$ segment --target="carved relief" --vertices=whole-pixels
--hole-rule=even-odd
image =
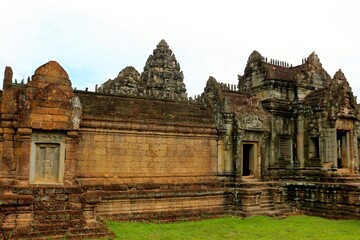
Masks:
[[[50,84],[41,90],[40,88],[38,94],[35,95],[35,99],[41,99],[51,101],[67,101],[68,99],[68,97],[64,91],[60,89],[58,85],[52,84]]]
[[[255,115],[247,115],[249,116],[244,116],[243,120],[242,118],[242,123],[245,128],[262,128],[263,126],[262,122],[259,118],[259,116]]]

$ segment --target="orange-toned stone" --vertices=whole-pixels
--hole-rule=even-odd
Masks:
[[[69,77],[65,70],[55,61],[49,61],[49,62],[41,66],[35,71],[35,75],[39,75],[53,77],[61,78],[65,79],[69,79]]]

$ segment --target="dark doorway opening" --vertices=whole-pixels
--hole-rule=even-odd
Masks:
[[[250,176],[251,174],[251,167],[253,160],[253,149],[254,145],[252,144],[243,144],[243,164],[242,175],[245,176]]]

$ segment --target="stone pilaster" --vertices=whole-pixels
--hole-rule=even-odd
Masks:
[[[297,148],[297,152],[296,152],[298,163],[300,168],[303,168],[305,159],[304,158],[304,117],[303,115],[299,115],[296,122],[297,126],[296,144]]]
[[[29,176],[29,165],[30,157],[31,139],[32,129],[30,128],[19,128],[17,131],[17,157],[19,160],[19,166],[21,166],[18,170],[19,179],[24,180],[28,180]]]
[[[232,114],[226,113],[225,114],[225,124],[226,134],[224,138],[225,158],[225,170],[227,173],[231,173],[234,171],[233,156],[233,148],[232,129]]]

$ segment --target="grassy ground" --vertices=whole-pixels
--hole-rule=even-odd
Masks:
[[[129,239],[133,240],[140,239],[157,239],[204,239],[208,240],[217,239],[234,239],[259,240],[263,239],[290,240],[294,239],[329,240],[334,240],[338,239],[345,240],[353,240],[360,239],[360,220],[331,220],[317,217],[303,216],[293,216],[285,219],[275,219],[268,217],[255,217],[243,219],[235,217],[227,217],[197,221],[168,223],[148,223],[126,222],[106,222],[111,230],[115,232],[117,239]]]

